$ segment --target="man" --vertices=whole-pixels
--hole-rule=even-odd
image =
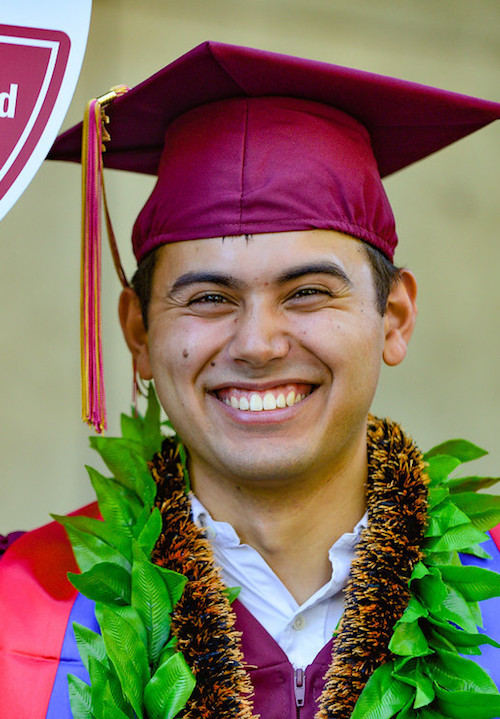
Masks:
[[[135,224],[133,242],[140,269],[120,300],[121,326],[142,380],[154,379],[157,395],[186,451],[191,493],[185,494],[179,447],[168,439],[150,466],[156,485],[156,508],[133,504],[150,492],[136,453],[133,473],[97,442],[116,478],[114,483],[92,474],[105,525],[114,529],[103,541],[95,524],[64,520],[83,575],[72,580],[80,592],[77,596],[63,575],[71,565],[61,528],[53,526],[17,540],[2,561],[4,598],[15,581],[19,599],[2,604],[12,614],[29,615],[28,646],[7,631],[4,677],[44,675],[28,716],[70,716],[66,673],[92,681],[69,680],[74,716],[116,716],[263,717],[446,717],[480,704],[477,716],[494,717],[500,708],[498,692],[480,667],[459,657],[481,643],[477,599],[500,593],[494,578],[482,570],[458,568],[458,549],[483,566],[495,566],[479,547],[484,514],[463,491],[452,502],[447,485],[435,485],[427,502],[427,480],[421,455],[396,424],[368,418],[382,360],[395,366],[404,359],[416,316],[416,282],[411,272],[391,265],[396,239],[394,219],[380,179],[500,116],[498,105],[308,61],[207,42],[111,105],[106,162],[111,166],[158,173],[158,184]],[[431,469],[431,479],[438,484],[468,453],[451,446]],[[67,614],[57,628],[61,663],[44,646],[43,621],[52,635],[57,602]],[[78,128],[59,139],[52,156],[72,160],[81,138]],[[97,632],[93,600],[104,640],[77,628],[80,659],[67,625],[72,619]],[[83,303],[93,311],[93,245],[89,244],[84,276],[90,278]],[[133,430],[125,424],[127,447],[149,443],[139,421]],[[23,706],[9,684],[5,715],[22,716]],[[95,315],[86,317],[90,346],[98,340]],[[181,599],[172,588],[173,571],[185,578]],[[91,373],[88,396],[100,395],[99,376]],[[50,542],[51,572],[37,571],[44,560]],[[242,588],[230,609],[225,588]],[[176,600],[167,611],[163,580]],[[44,608],[33,621],[31,603],[38,599]],[[89,533],[100,541],[89,560]],[[89,419],[101,426],[95,405]],[[161,513],[161,528],[150,530]]]

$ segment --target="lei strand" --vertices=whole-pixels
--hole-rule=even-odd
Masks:
[[[243,664],[229,594],[219,580],[206,541],[190,520],[184,467],[178,445],[162,436],[158,401],[150,387],[146,417],[122,415],[122,438],[91,437],[91,445],[100,453],[114,477],[108,478],[88,467],[103,519],[56,517],[65,527],[82,573],[69,575],[77,590],[95,602],[101,635],[75,623],[75,635],[82,660],[90,676],[90,685],[71,675],[67,678],[74,719],[225,719],[251,719],[250,686]],[[478,654],[480,644],[500,645],[477,629],[481,622],[478,601],[500,595],[500,576],[483,568],[461,566],[458,552],[488,557],[479,544],[488,537],[483,533],[500,522],[500,497],[474,493],[497,482],[491,478],[450,476],[457,466],[486,453],[463,439],[444,443],[424,455],[429,479],[429,509],[425,511],[425,485],[420,454],[395,424],[373,419],[369,427],[370,484],[368,488],[369,526],[361,538],[346,594],[346,609],[334,642],[334,656],[321,701],[319,719],[443,719],[462,716],[466,707],[468,719],[493,719],[500,715],[500,696],[492,680],[477,664],[459,654]],[[384,502],[373,502],[373,513],[398,519],[396,529],[370,515],[370,492],[375,499],[387,490]],[[367,593],[374,581],[379,583],[379,598],[389,596],[388,610]],[[381,553],[366,561],[374,539],[389,559],[380,571]],[[172,534],[172,501],[178,505],[178,529]],[[209,708],[201,699],[214,689],[218,690]],[[184,552],[188,546],[194,554],[189,567]],[[149,466],[148,462],[164,443],[164,451]],[[175,499],[164,490],[177,486]],[[400,476],[404,484],[386,487]],[[178,571],[165,558],[176,557]],[[200,598],[207,603],[200,618]],[[206,691],[210,676],[213,685]]]
[[[421,454],[396,424],[370,418],[368,426],[368,471],[367,494],[368,526],[363,532],[357,547],[345,593],[345,609],[334,641],[332,661],[326,676],[326,684],[320,700],[318,719],[350,719],[356,702],[368,679],[379,666],[386,663],[393,656],[388,647],[396,621],[400,619],[410,600],[409,583],[412,570],[422,557],[421,547],[427,523],[427,483]]]
[[[177,442],[165,440],[161,453],[156,455],[151,466],[151,472],[157,484],[157,504],[163,516],[163,528],[152,555],[152,562],[183,574],[188,580],[183,594],[172,614],[172,633],[176,637],[178,650],[182,652],[196,679],[196,685],[182,714],[183,719],[236,719],[253,719],[252,707],[248,697],[252,691],[250,680],[245,670],[239,642],[239,634],[234,630],[235,616],[230,607],[230,598],[213,561],[210,543],[192,521],[190,502],[186,493]]]

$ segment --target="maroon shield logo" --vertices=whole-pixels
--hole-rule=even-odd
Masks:
[[[70,48],[70,39],[64,32],[49,30],[0,25],[0,201],[19,176],[23,168],[34,151],[46,126],[58,96],[65,71]]]

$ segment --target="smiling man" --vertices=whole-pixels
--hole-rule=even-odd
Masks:
[[[346,532],[350,532],[364,515],[367,471],[366,440],[367,417],[377,383],[382,357],[390,365],[403,360],[415,317],[415,282],[411,273],[402,269],[389,295],[384,315],[378,310],[373,271],[362,243],[336,231],[316,230],[203,240],[168,245],[158,250],[145,329],[140,301],[133,290],[125,290],[121,302],[121,317],[127,340],[142,378],[154,379],[158,396],[189,452],[190,475],[195,495],[214,518],[229,522],[242,542],[256,548],[299,605],[311,598],[331,577],[330,547]]]
[[[151,381],[176,433],[152,459],[148,451],[151,419],[124,421],[127,464],[122,468],[115,453],[102,452],[116,476],[112,481],[92,474],[104,520],[64,520],[83,574],[69,585],[64,573],[74,565],[62,528],[52,525],[15,540],[0,564],[1,617],[11,616],[0,653],[9,688],[21,677],[35,686],[27,713],[17,691],[6,693],[3,717],[136,717],[319,719],[435,719],[461,715],[494,719],[500,712],[500,695],[483,667],[499,674],[493,639],[479,633],[479,599],[491,599],[484,609],[484,629],[494,634],[500,581],[490,570],[499,564],[494,540],[482,533],[499,514],[448,473],[479,450],[456,442],[437,452],[428,474],[420,452],[397,424],[369,415],[382,363],[398,365],[405,357],[416,316],[416,281],[411,272],[391,264],[397,240],[394,219],[381,179],[500,117],[500,105],[370,74],[259,51],[205,43],[112,103],[105,165],[158,174],[158,182],[134,226],[133,241],[139,269],[119,300],[122,328],[140,378]],[[58,140],[52,158],[77,160],[82,132],[75,127]],[[83,305],[93,310],[95,245],[85,245],[83,278],[90,277]],[[90,347],[97,341],[95,315],[85,326]],[[144,466],[146,455],[156,485],[151,496]],[[94,406],[88,419],[100,429],[102,419]],[[87,396],[100,395],[95,375]],[[181,459],[184,450],[189,478],[188,490]],[[101,107],[92,105],[97,121],[97,148]],[[50,557],[51,571],[39,570]],[[92,137],[92,119],[83,135]]]

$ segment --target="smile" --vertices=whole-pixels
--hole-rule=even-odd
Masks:
[[[230,387],[217,390],[214,394],[220,401],[233,408],[244,411],[257,412],[280,409],[293,406],[304,400],[314,389],[313,385],[309,384],[287,384],[263,390],[252,389],[253,390]]]

